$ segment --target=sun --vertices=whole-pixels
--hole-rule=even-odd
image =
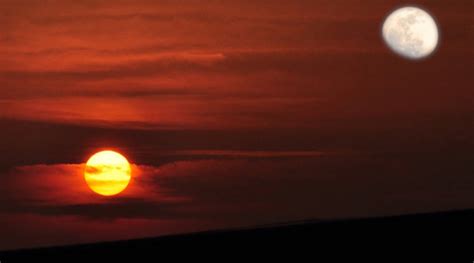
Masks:
[[[131,166],[124,156],[114,151],[106,150],[97,153],[90,157],[86,164],[84,172],[85,180],[91,190],[98,194],[105,196],[111,196],[116,195],[125,190],[129,183],[131,178]]]

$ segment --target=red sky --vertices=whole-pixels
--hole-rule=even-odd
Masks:
[[[16,238],[0,238],[0,249],[118,239],[315,218],[370,216],[473,207],[473,178],[474,114],[473,69],[474,5],[472,1],[418,1],[409,3],[424,7],[435,16],[441,31],[440,45],[434,55],[423,61],[408,61],[393,54],[382,41],[379,28],[385,16],[392,10],[409,2],[335,0],[291,1],[283,0],[261,1],[160,1],[34,0],[0,0],[0,146],[2,153],[0,164],[0,231]],[[83,162],[93,153],[102,148],[114,148],[124,153],[137,167],[132,184],[123,195],[115,199],[101,199],[87,189],[81,174]]]

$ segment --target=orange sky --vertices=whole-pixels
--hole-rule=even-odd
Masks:
[[[228,1],[174,0],[0,0],[0,192],[0,232],[17,239],[0,238],[0,249],[119,239],[305,219],[368,216],[473,207],[474,90],[473,62],[474,30],[473,0],[415,2],[434,15],[440,27],[440,45],[434,55],[423,61],[408,61],[393,54],[381,40],[380,27],[385,15],[400,5],[401,1],[309,0]],[[124,152],[136,169],[130,187],[118,199],[104,199],[92,193],[82,179],[83,163],[96,151],[110,148]]]
[[[457,110],[470,104],[471,90],[459,84],[471,75],[462,62],[472,60],[472,50],[465,42],[474,30],[466,24],[466,18],[472,22],[469,9],[456,4],[429,3],[429,9],[436,14],[442,28],[442,44],[437,55],[422,65],[401,59],[391,54],[382,42],[378,31],[384,16],[397,5],[389,1],[375,1],[361,5],[354,1],[258,1],[211,1],[204,5],[197,1],[117,1],[112,4],[101,1],[3,1],[2,32],[0,36],[0,80],[2,84],[0,117],[97,125],[112,125],[127,126],[133,122],[137,128],[222,129],[284,127],[314,127],[329,119],[382,118],[388,114],[400,118],[416,109],[427,114]],[[441,71],[450,82],[442,81],[433,73]],[[422,80],[423,86],[412,87]]]

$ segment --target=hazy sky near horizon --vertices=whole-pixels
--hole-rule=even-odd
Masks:
[[[0,0],[0,223],[0,249],[91,242],[309,219],[361,217],[468,208],[474,208],[474,67],[474,4],[471,0],[402,2],[397,1],[313,0],[210,1],[118,0],[114,2],[93,0]],[[433,55],[421,61],[410,61],[393,54],[382,40],[380,28],[385,17],[394,9],[407,3],[422,7],[435,17],[440,29],[440,45]],[[105,148],[120,151],[133,163],[133,179],[127,191],[114,198],[103,198],[90,191],[82,178],[84,163],[91,154]]]

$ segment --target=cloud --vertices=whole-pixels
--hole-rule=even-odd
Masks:
[[[468,189],[459,188],[468,178],[463,175],[456,178],[446,177],[435,169],[428,170],[413,163],[390,157],[378,160],[365,157],[338,155],[296,157],[290,153],[285,157],[280,154],[270,154],[274,159],[262,158],[261,154],[235,159],[180,161],[158,167],[134,164],[132,180],[127,189],[117,197],[110,198],[99,196],[88,189],[82,175],[83,165],[42,165],[18,167],[3,179],[1,209],[3,213],[35,214],[45,216],[76,216],[89,219],[111,220],[130,219],[183,220],[190,218],[197,220],[247,224],[258,222],[286,221],[313,218],[331,218],[394,214],[402,212],[440,210],[444,207],[462,207],[469,204],[461,196],[471,195]],[[401,167],[392,169],[389,163],[399,161]],[[379,207],[377,200],[381,200],[391,205]],[[20,175],[23,180],[16,180]]]
[[[368,119],[388,121],[387,115],[394,119],[412,119],[422,114],[431,115],[453,113],[470,110],[470,91],[464,83],[470,70],[461,63],[455,65],[437,62],[421,67],[416,64],[386,63],[387,58],[381,53],[355,53],[345,54],[337,51],[293,50],[275,50],[217,53],[207,53],[202,56],[219,57],[208,62],[169,58],[131,61],[124,63],[118,63],[99,69],[84,68],[55,71],[3,71],[0,75],[5,90],[0,94],[2,110],[0,117],[44,121],[77,123],[83,125],[96,126],[102,123],[108,126],[135,126],[139,128],[211,129],[280,128],[315,128],[328,122],[364,121]],[[452,93],[445,81],[431,77],[437,69],[449,75],[450,87],[456,87],[456,93]],[[464,100],[460,100],[458,94],[465,94]]]
[[[118,196],[110,198],[99,196],[88,189],[82,174],[84,164],[31,165],[18,167],[2,176],[0,204],[0,228],[3,234],[28,229],[28,235],[24,234],[13,240],[0,239],[0,247],[4,248],[51,244],[63,244],[159,235],[213,229],[247,226],[312,219],[329,219],[410,213],[472,207],[472,176],[464,170],[455,167],[467,167],[461,159],[444,163],[436,160],[441,157],[433,154],[409,158],[398,155],[344,155],[292,152],[276,152],[208,151],[188,151],[179,154],[197,155],[200,159],[175,162],[158,166],[134,165],[132,181],[127,189]]]
[[[33,162],[65,160],[77,157],[78,148],[84,148],[83,134],[91,134],[98,141],[124,134],[141,139],[131,142],[136,152],[145,151],[145,155],[133,158],[153,165],[138,165],[130,187],[119,197],[112,199],[103,198],[91,192],[82,178],[83,164],[22,165],[1,176],[0,229],[7,236],[14,236],[17,231],[24,240],[0,240],[1,247],[59,244],[127,238],[239,226],[246,226],[311,218],[317,219],[395,214],[472,207],[472,160],[468,144],[448,138],[461,134],[454,128],[451,134],[437,134],[430,137],[415,134],[411,126],[404,135],[395,130],[392,137],[387,137],[387,132],[376,134],[356,133],[340,134],[335,137],[318,135],[319,140],[298,133],[284,135],[264,132],[250,135],[246,132],[227,134],[204,131],[200,133],[195,131],[144,132],[105,130],[55,126],[51,129],[47,123],[35,126],[23,123],[18,131],[7,125],[1,130],[15,136],[3,143],[15,145],[4,158],[14,158],[16,150],[18,160]],[[351,154],[334,154],[318,151],[289,151],[283,149],[296,148],[315,148],[322,142],[334,147],[336,142],[342,145],[374,150],[370,152]],[[203,150],[199,148],[210,145],[238,149],[259,149],[255,150]],[[38,135],[38,144],[26,148],[13,139],[20,136],[29,145],[35,141]],[[44,155],[44,145],[48,145],[49,155]],[[162,148],[150,147],[151,140]],[[199,150],[182,149],[192,146]],[[23,234],[27,228],[30,235]],[[79,134],[73,131],[83,129]],[[31,135],[31,129],[38,132]],[[441,125],[438,129],[448,129]],[[262,150],[270,148],[278,150]]]
[[[180,203],[163,202],[163,203],[137,199],[118,198],[108,203],[91,203],[63,205],[17,205],[6,210],[4,208],[2,212],[26,214],[33,214],[43,216],[60,216],[58,217],[71,216],[79,217],[85,220],[91,219],[96,220],[115,221],[125,219],[145,219],[164,220],[171,219],[178,220],[194,216],[196,216],[185,209],[188,208]]]
[[[46,3],[30,1],[28,5],[10,2],[4,6],[6,15],[1,17],[4,27],[0,48],[0,80],[2,84],[0,117],[27,120],[74,123],[85,126],[135,126],[139,129],[230,129],[293,128],[302,129],[317,128],[325,123],[389,117],[401,119],[413,116],[413,111],[423,114],[455,111],[461,106],[470,110],[471,101],[467,99],[460,101],[458,97],[471,98],[471,90],[463,82],[470,74],[470,68],[461,62],[473,60],[459,51],[459,44],[440,53],[441,58],[423,66],[403,63],[394,59],[381,41],[379,33],[380,22],[393,4],[374,1],[366,6],[338,1],[301,1],[297,2],[267,1],[256,3],[219,1],[203,6],[194,1],[176,3],[168,1],[122,1],[113,5],[97,1],[54,1]],[[447,16],[446,23],[457,23],[454,14],[465,15],[465,10],[454,5],[443,9]],[[442,72],[450,82],[444,81],[433,72]],[[452,36],[448,43],[458,43]]]

